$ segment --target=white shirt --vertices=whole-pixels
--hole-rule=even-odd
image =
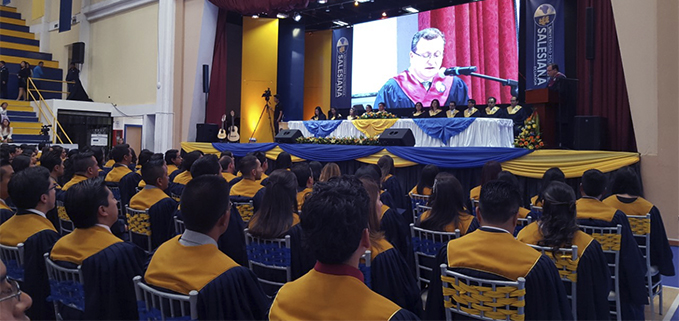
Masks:
[[[35,209],[27,209],[26,211],[42,216],[44,218],[46,218],[46,215],[42,212]]]
[[[180,238],[179,241],[180,244],[186,246],[198,246],[202,245],[211,244],[218,246],[216,241],[208,235],[190,230],[186,229]]]
[[[95,226],[97,226],[101,227],[105,229],[110,233],[112,233],[110,227],[106,225],[102,224],[95,224]]]
[[[481,228],[493,230],[501,232],[503,232],[511,234],[510,232],[502,228],[491,226],[484,226],[486,225],[480,227],[483,227]]]

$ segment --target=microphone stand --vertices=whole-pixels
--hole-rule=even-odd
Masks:
[[[513,96],[518,97],[518,85],[519,85],[517,80],[499,78],[487,75],[472,72],[468,74],[475,77],[477,77],[498,82],[499,82],[504,86],[510,86],[510,92]]]

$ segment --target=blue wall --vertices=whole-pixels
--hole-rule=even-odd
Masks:
[[[302,119],[303,115],[304,81],[304,60],[305,38],[305,29],[304,25],[291,19],[279,19],[278,60],[277,87],[280,98],[280,103],[283,108],[284,116],[284,121]]]

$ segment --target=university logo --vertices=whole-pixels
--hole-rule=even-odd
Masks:
[[[349,42],[346,37],[341,37],[337,42],[337,48],[338,52],[342,54],[346,52],[348,48],[349,44]]]
[[[544,27],[548,26],[552,24],[555,18],[556,14],[556,9],[550,4],[540,4],[534,14],[534,22],[539,26]]]

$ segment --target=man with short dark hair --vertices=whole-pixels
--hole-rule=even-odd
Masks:
[[[57,189],[61,191],[61,187],[57,183],[60,177],[64,174],[64,170],[63,161],[61,158],[61,152],[50,151],[43,154],[40,159],[40,166],[47,168],[50,172],[50,176],[53,181],[57,184]]]
[[[644,305],[648,304],[645,277],[647,271],[644,259],[632,233],[627,215],[621,211],[600,201],[606,189],[607,179],[601,171],[594,169],[586,170],[582,177],[580,189],[582,197],[576,201],[576,216],[580,225],[614,227],[618,225],[622,226],[621,237],[618,281],[620,285],[620,293],[616,294],[620,296],[622,312],[620,317],[624,320],[644,320]]]
[[[318,183],[304,205],[301,216],[301,227],[307,238],[306,244],[310,253],[318,259],[315,267],[299,279],[285,284],[278,292],[269,313],[269,320],[418,320],[417,316],[371,290],[364,283],[364,276],[358,268],[361,257],[371,245],[368,227],[370,198],[359,180],[350,176],[344,176],[327,182]]]
[[[168,188],[169,180],[165,163],[163,160],[151,160],[142,165],[141,173],[144,181],[148,182],[141,191],[136,194],[130,199],[129,206],[131,208],[139,210],[146,210],[150,208],[159,201],[169,197],[164,191]]]
[[[263,170],[260,161],[253,155],[247,155],[240,160],[240,165],[239,167],[243,177],[240,181],[232,186],[229,195],[232,196],[237,196],[249,198],[253,198],[255,195],[263,186],[258,182],[261,178]]]
[[[239,265],[217,248],[218,238],[228,229],[231,205],[228,198],[224,197],[228,192],[228,183],[217,175],[204,175],[193,179],[187,185],[181,197],[183,219],[186,229],[183,234],[175,237],[164,243],[155,251],[144,277],[145,282],[153,286],[170,290],[185,295],[194,290],[201,292],[199,307],[203,307],[199,312],[199,319],[218,319],[226,316],[230,319],[253,320],[264,319],[269,306],[269,300],[263,292],[255,275],[248,269]],[[227,301],[222,298],[232,298]]]
[[[191,166],[190,171],[193,178],[199,177],[205,175],[219,175],[221,172],[221,167],[218,160],[216,155],[210,154],[199,159]]]
[[[467,109],[465,109],[463,115],[465,118],[472,117],[481,117],[481,112],[475,107],[477,102],[473,99],[468,99],[467,102]]]
[[[171,149],[165,152],[165,160],[167,167],[167,171],[168,175],[169,175],[173,174],[177,169],[178,171],[180,164],[181,166],[182,159],[181,155],[177,149]]]
[[[72,161],[73,165],[74,175],[69,182],[66,183],[62,188],[63,191],[67,191],[71,186],[89,178],[99,177],[99,168],[97,160],[91,152],[85,152],[83,153],[79,153],[72,157]]]
[[[497,101],[496,98],[491,96],[487,100],[487,105],[484,111],[484,115],[485,117],[494,118],[507,118],[506,110],[503,109],[496,105]]]
[[[573,319],[570,305],[567,299],[565,289],[554,263],[546,256],[514,238],[513,232],[517,222],[521,196],[513,185],[505,181],[496,181],[487,182],[482,187],[476,214],[481,226],[479,229],[460,238],[451,240],[437,257],[439,263],[447,263],[449,269],[473,277],[499,280],[512,281],[522,278],[526,279],[525,310],[525,320]],[[437,320],[445,319],[440,272],[437,268],[432,271],[430,287],[426,305],[426,319]]]
[[[122,178],[124,176],[132,171],[129,167],[132,161],[132,152],[128,144],[124,144],[115,146],[111,152],[112,157],[115,162],[112,169],[106,176],[105,181],[108,182],[118,183]]]
[[[260,182],[264,182],[264,181],[268,176],[266,173],[268,169],[268,160],[265,153],[260,151],[258,151],[253,153],[255,157],[257,157],[260,163],[262,168],[262,172],[260,180]]]
[[[235,166],[233,158],[229,156],[225,155],[219,159],[219,163],[222,169],[222,173],[221,173],[225,180],[230,183],[231,181],[237,177],[235,174]]]
[[[308,163],[301,162],[293,165],[291,170],[297,178],[297,197],[298,209],[301,210],[307,195],[312,192],[314,182],[312,174],[311,169]]]
[[[564,74],[559,71],[559,67],[558,64],[552,63],[547,66],[546,71],[549,77],[548,88],[556,90],[559,90],[560,82],[561,80],[567,78]]]

